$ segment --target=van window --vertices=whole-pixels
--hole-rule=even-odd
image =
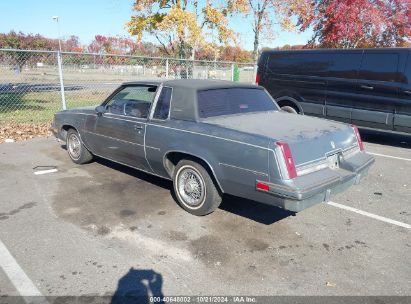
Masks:
[[[335,53],[333,58],[332,65],[330,68],[329,76],[339,78],[346,78],[353,79],[357,78],[357,74],[361,63],[362,52],[357,52],[355,53]]]
[[[317,76],[326,76],[330,67],[332,63],[332,57],[331,53],[322,52],[320,53],[316,53],[308,51],[303,52],[283,52],[275,53],[271,55],[268,63],[268,69],[272,72],[278,74],[300,75]]]
[[[359,75],[359,79],[371,80],[384,81],[395,82],[397,79],[398,59],[399,61],[398,54],[392,53],[365,53],[363,58]]]

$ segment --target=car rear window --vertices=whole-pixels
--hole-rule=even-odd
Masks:
[[[230,88],[226,89],[216,89],[200,91],[198,93],[198,101],[199,117],[204,118],[225,115],[229,115],[241,113],[278,110],[277,106],[275,105],[273,101],[264,90],[249,88]]]

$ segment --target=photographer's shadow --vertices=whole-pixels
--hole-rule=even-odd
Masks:
[[[161,274],[154,271],[145,269],[142,270],[131,268],[126,275],[125,275],[119,280],[117,288],[111,300],[111,304],[131,304],[140,303],[138,304],[152,303],[149,297],[157,297],[160,299],[156,303],[163,303],[162,301],[163,297],[162,288],[163,279]]]

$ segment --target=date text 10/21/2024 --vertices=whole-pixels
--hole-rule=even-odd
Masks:
[[[198,296],[194,297],[188,296],[189,297],[179,296],[154,297],[156,296],[150,298],[150,303],[257,303],[257,299],[255,297],[243,296],[233,296],[229,297],[225,296]]]

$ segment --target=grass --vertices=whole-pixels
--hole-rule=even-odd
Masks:
[[[54,113],[62,109],[61,97],[60,92],[56,91],[54,92],[42,92],[16,93],[0,94],[0,125],[3,123],[40,123],[51,122],[53,117]],[[67,107],[68,109],[73,108],[100,104],[110,92],[106,91],[80,90],[78,91],[67,91],[65,95]]]

